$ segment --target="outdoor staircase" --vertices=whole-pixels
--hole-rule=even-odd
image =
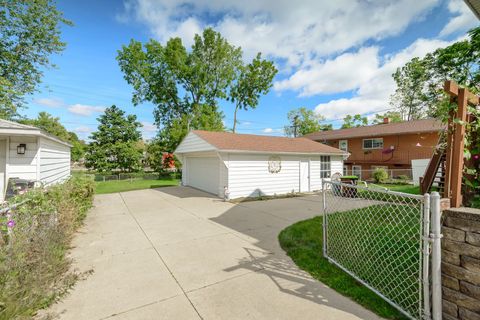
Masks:
[[[444,149],[437,149],[434,153],[425,172],[424,176],[420,178],[420,190],[422,194],[432,191],[438,191],[444,198],[446,167],[446,153]],[[432,188],[436,188],[436,190],[432,190]]]

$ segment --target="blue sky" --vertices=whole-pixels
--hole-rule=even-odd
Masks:
[[[97,126],[96,119],[105,107],[115,104],[129,113],[135,114],[144,125],[143,132],[145,138],[155,136],[152,113],[154,106],[148,103],[134,107],[131,101],[131,87],[126,83],[115,59],[117,50],[132,39],[144,42],[152,37],[164,43],[171,37],[178,36],[189,46],[194,35],[209,25],[221,32],[230,43],[242,47],[246,61],[260,51],[274,61],[280,71],[270,93],[262,98],[257,109],[239,113],[240,123],[238,133],[281,135],[283,126],[287,123],[286,115],[289,110],[303,106],[314,110],[328,119],[324,122],[338,126],[345,115],[358,113],[369,115],[391,108],[388,101],[395,88],[391,75],[394,70],[415,56],[422,56],[436,48],[445,46],[465,36],[466,31],[479,23],[462,0],[402,0],[373,2],[361,1],[267,1],[245,2],[229,0],[187,0],[178,5],[178,1],[161,0],[59,1],[58,8],[74,23],[74,27],[63,27],[62,37],[68,44],[63,54],[51,57],[57,68],[46,70],[39,92],[28,98],[28,108],[23,114],[33,118],[42,110],[59,117],[67,128],[86,138]],[[222,101],[221,107],[225,114],[225,126],[232,127],[233,107]]]

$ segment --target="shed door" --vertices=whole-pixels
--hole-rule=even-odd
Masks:
[[[309,165],[309,161],[307,160],[304,160],[300,161],[300,192],[309,192],[310,186]]]
[[[188,157],[187,160],[187,185],[218,195],[219,191],[219,159],[215,157]]]

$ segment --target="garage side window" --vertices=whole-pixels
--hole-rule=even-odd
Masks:
[[[330,156],[320,156],[320,178],[330,178],[331,170],[331,161]]]

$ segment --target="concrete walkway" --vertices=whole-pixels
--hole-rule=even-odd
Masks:
[[[172,187],[98,196],[82,230],[75,238],[72,253],[76,268],[81,271],[93,270],[92,274],[77,283],[69,295],[49,310],[59,315],[61,319],[255,319],[379,319],[375,315],[320,283],[296,267],[279,246],[277,238],[279,231],[292,223],[321,214],[321,197],[315,196],[265,201],[248,202],[237,205],[226,203],[205,193],[190,188]]]

